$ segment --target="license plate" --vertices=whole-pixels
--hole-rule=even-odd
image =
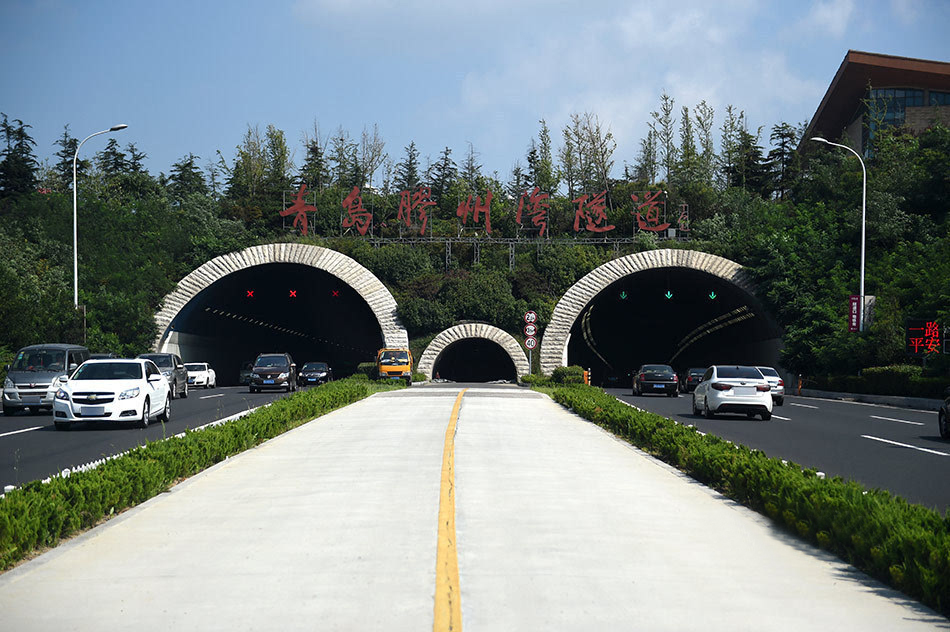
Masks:
[[[275,382],[275,380],[271,379],[267,379],[263,380],[264,385],[265,384],[274,384]]]
[[[195,382],[195,378],[189,378],[188,381],[189,384],[193,384]]]
[[[401,380],[404,379],[400,376],[390,376],[390,379],[393,380]]]
[[[22,398],[22,402],[29,405],[32,404],[41,404],[41,396],[26,396]]]
[[[103,416],[105,413],[105,406],[82,406],[82,412],[83,416]]]
[[[735,387],[735,394],[738,396],[750,396],[754,395],[756,391],[754,387]]]
[[[654,388],[656,388],[660,389],[665,388],[665,385],[661,384],[653,384]]]

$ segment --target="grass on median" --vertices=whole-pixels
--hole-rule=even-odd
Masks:
[[[777,459],[657,415],[628,406],[598,388],[582,385],[560,385],[544,380],[534,386],[550,395],[555,401],[733,499],[769,517],[783,527],[945,615],[950,615],[950,511],[943,518],[938,511],[910,503],[883,490],[866,488],[852,480],[818,478],[816,471]]]
[[[197,431],[187,431],[183,436],[147,443],[118,458],[108,460],[95,469],[54,477],[45,483],[36,481],[8,493],[0,501],[0,570],[8,569],[37,550],[54,546],[62,539],[94,526],[103,519],[147,500],[179,481],[326,413],[364,398],[373,393],[403,387],[371,382],[362,377],[351,377],[310,389],[276,401],[239,419]]]

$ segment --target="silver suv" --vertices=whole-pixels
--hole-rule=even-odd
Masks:
[[[6,365],[7,375],[4,381],[2,399],[2,408],[4,415],[11,415],[17,411],[28,410],[32,413],[45,409],[51,411],[55,394],[60,386],[60,378],[72,373],[79,365],[89,358],[90,353],[86,347],[70,344],[51,343],[27,346],[18,351],[12,365]]]

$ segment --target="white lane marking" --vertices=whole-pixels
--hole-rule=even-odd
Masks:
[[[927,425],[922,422],[917,422],[892,418],[872,415],[870,417],[873,419],[883,420],[888,421],[920,426]]]
[[[790,406],[795,406],[805,408],[814,409],[818,409],[818,407],[816,406],[809,405],[792,402],[788,402]]]
[[[788,421],[792,420],[789,418],[780,416],[773,414],[772,417],[778,419]]]
[[[226,395],[222,393],[222,394],[209,395],[200,397],[199,399],[203,400],[205,399],[223,397]]]
[[[897,446],[916,450],[937,455],[946,456],[950,456],[950,454],[938,451],[902,443],[868,435],[861,435],[861,437]]]
[[[40,429],[44,426],[39,426],[37,427],[32,427],[0,434],[0,437],[3,437],[17,434],[31,431]]]

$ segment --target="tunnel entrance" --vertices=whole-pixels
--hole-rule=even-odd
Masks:
[[[781,333],[753,296],[732,282],[704,271],[685,267],[663,267],[636,272],[611,283],[588,302],[572,326],[567,351],[568,364],[590,368],[593,383],[608,386],[629,386],[632,373],[644,364],[671,364],[678,374],[692,367],[706,367],[714,363],[777,365]]]
[[[517,374],[515,366],[508,352],[496,342],[483,338],[467,338],[448,345],[436,358],[432,376],[457,382],[490,382],[500,380],[517,381]]]
[[[361,295],[349,285],[327,271],[308,265],[293,263],[266,263],[231,272],[199,291],[171,320],[168,339],[186,362],[208,362],[215,368],[219,384],[236,384],[242,363],[253,360],[261,352],[289,352],[299,367],[310,360],[328,362],[337,378],[354,373],[359,362],[372,361],[377,350],[384,345],[384,338],[376,315]]]

